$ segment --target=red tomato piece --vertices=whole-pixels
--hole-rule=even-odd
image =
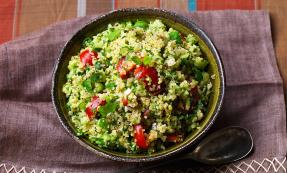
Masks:
[[[94,109],[98,109],[99,106],[104,105],[105,105],[106,101],[101,99],[97,96],[94,96],[92,99],[91,103],[91,107]]]
[[[125,57],[122,57],[119,61],[116,67],[116,68],[119,73],[121,78],[125,78],[126,76],[126,71],[124,70],[122,65],[125,60]]]
[[[141,78],[145,77],[146,73],[146,70],[147,68],[143,66],[140,66],[136,68],[134,72],[134,74],[137,79],[141,79]]]
[[[128,99],[127,98],[123,98],[122,101],[123,105],[126,106],[128,105]]]
[[[144,130],[142,126],[142,125],[139,124],[134,126],[135,131],[134,138],[135,136],[135,141],[138,147],[142,149],[146,149],[148,148],[148,144],[144,135]]]
[[[89,107],[91,106],[87,107],[85,111],[86,113],[86,114],[90,120],[92,120],[94,116],[94,113],[91,107]]]
[[[94,96],[91,101],[91,102],[88,107],[87,107],[85,111],[89,119],[92,120],[97,112],[100,106],[101,106],[106,104],[106,101],[101,99],[97,96]]]
[[[98,53],[94,51],[91,51],[88,49],[85,50],[80,53],[80,59],[83,65],[86,66],[87,64],[92,65],[93,65],[92,61],[94,58],[98,59]]]
[[[157,94],[158,94],[161,89],[161,87],[158,83],[158,74],[155,68],[152,67],[140,66],[139,67],[135,69],[134,74],[137,79],[143,82],[146,87],[147,90],[152,93]],[[147,79],[148,76],[151,80],[150,84]]]
[[[167,136],[166,141],[171,142],[172,142],[176,143],[180,141],[181,136],[177,134],[171,134]]]
[[[122,79],[126,79],[129,75],[130,72],[132,72],[136,65],[135,63],[131,61],[127,61],[125,56],[123,56],[119,61],[116,67],[117,71],[119,72],[120,76]]]

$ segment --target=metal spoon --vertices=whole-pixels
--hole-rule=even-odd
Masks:
[[[193,152],[187,154],[162,163],[142,167],[132,168],[127,170],[123,170],[118,173],[122,172],[129,173],[136,172],[146,170],[167,164],[169,164],[179,160],[183,160],[190,159],[209,165],[224,164],[236,161],[241,159],[245,157],[252,151],[253,147],[253,140],[251,135],[249,131],[241,127],[228,127],[221,130],[215,132],[208,136],[203,140],[198,145]]]

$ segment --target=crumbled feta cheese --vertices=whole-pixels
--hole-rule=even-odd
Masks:
[[[174,63],[176,63],[174,58],[171,57],[166,60],[166,64],[169,66],[172,66],[176,64]]]
[[[124,91],[124,95],[126,96],[130,94],[132,90],[129,88],[128,89]]]

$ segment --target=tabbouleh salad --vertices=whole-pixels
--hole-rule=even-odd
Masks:
[[[200,123],[207,113],[207,106],[212,87],[211,78],[215,77],[207,73],[208,62],[202,53],[195,36],[191,34],[185,35],[174,29],[165,25],[160,19],[148,21],[144,20],[130,21],[124,21],[108,25],[107,29],[94,36],[84,39],[81,50],[78,55],[72,56],[68,66],[67,83],[62,87],[67,99],[67,106],[69,117],[76,128],[78,135],[86,138],[99,147],[126,153],[151,153],[164,150],[168,147],[181,142],[190,134],[200,127]]]

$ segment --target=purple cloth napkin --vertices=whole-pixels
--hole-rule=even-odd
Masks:
[[[67,134],[61,125],[52,106],[50,93],[52,72],[54,63],[65,42],[80,28],[89,21],[95,18],[95,16],[89,16],[60,23],[10,42],[0,45],[0,172],[64,172],[111,172],[139,164],[124,163],[112,161],[99,157],[78,144]],[[222,112],[214,125],[213,130],[232,125],[238,125],[249,129],[254,138],[255,148],[254,152],[247,158],[232,164],[215,167],[196,166],[192,164],[187,164],[179,166],[177,164],[164,167],[157,171],[175,172],[175,170],[185,172],[244,172],[286,172],[286,152],[287,148],[286,139],[286,116],[282,81],[276,63],[271,36],[269,14],[263,11],[215,11],[213,12],[200,12],[185,14],[207,32],[219,50],[225,67],[227,83],[226,95]]]

